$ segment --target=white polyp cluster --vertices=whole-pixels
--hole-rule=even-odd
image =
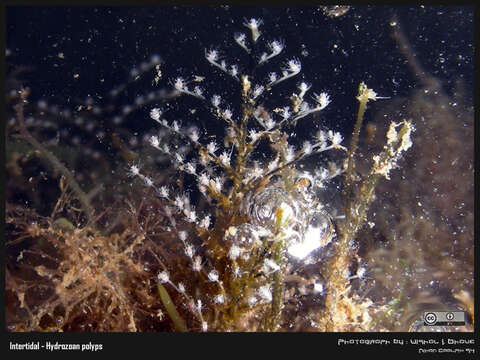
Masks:
[[[230,248],[228,252],[228,256],[231,260],[235,260],[241,255],[242,251],[242,249],[238,246],[235,244],[233,244]]]
[[[254,89],[253,95],[253,99],[255,99],[263,93],[264,89],[265,89],[263,85],[259,85],[257,84]]]
[[[194,254],[195,254],[193,246],[190,244],[186,244],[184,250],[186,255],[191,259],[193,259]]]
[[[307,155],[311,154],[313,150],[312,144],[308,141],[303,142],[302,151]]]
[[[154,147],[160,150],[160,142],[158,137],[156,136],[151,136],[149,140],[149,143]]]
[[[192,162],[188,162],[183,166],[183,170],[187,173],[191,174],[192,175],[196,175],[196,165]]]
[[[250,129],[249,132],[249,136],[251,140],[252,143],[255,143],[260,137],[260,133],[254,129]]]
[[[168,283],[170,282],[169,275],[166,271],[163,271],[158,273],[157,277],[160,283]]]
[[[207,149],[210,154],[214,155],[218,148],[218,147],[215,141],[211,141],[207,146]]]
[[[172,125],[170,127],[171,130],[177,133],[180,132],[180,125],[175,119],[172,123]],[[168,127],[168,123],[167,125],[163,124]]]
[[[176,143],[170,146],[164,142],[162,137],[154,135],[147,139],[151,146],[170,156],[175,167],[196,180],[199,192],[212,204],[227,204],[235,187],[242,189],[238,194],[241,215],[247,220],[243,223],[228,227],[222,240],[225,242],[225,256],[233,278],[240,278],[246,273],[242,264],[249,261],[255,252],[267,244],[283,244],[286,261],[303,260],[314,251],[323,247],[333,238],[334,234],[330,217],[315,200],[314,191],[303,185],[297,187],[298,175],[308,179],[310,184],[320,187],[329,179],[341,172],[341,168],[329,164],[329,169],[318,169],[314,175],[295,173],[291,187],[272,180],[279,171],[292,165],[305,157],[331,149],[344,149],[340,144],[343,138],[340,133],[329,130],[320,130],[316,135],[295,147],[285,128],[294,128],[298,120],[327,107],[331,100],[327,92],[315,93],[310,98],[306,96],[312,86],[308,81],[300,81],[290,97],[290,104],[282,104],[278,108],[268,109],[263,98],[272,93],[272,87],[299,74],[303,68],[299,59],[293,57],[282,64],[280,71],[270,73],[266,82],[256,84],[254,75],[241,74],[237,65],[227,63],[217,48],[205,49],[204,57],[208,63],[239,81],[241,98],[243,102],[241,109],[234,101],[230,104],[217,93],[220,87],[209,93],[198,86],[194,86],[182,77],[174,78],[171,83],[176,92],[189,95],[203,101],[216,119],[226,122],[224,141],[216,136],[201,135],[198,127],[187,127],[177,120],[165,120],[161,108],[151,108],[150,117],[186,143],[197,152],[197,158],[184,151]],[[166,204],[165,211],[194,274],[219,290],[209,300],[211,304],[223,304],[228,301],[225,275],[212,268],[216,263],[207,259],[202,263],[201,253],[188,238],[193,228],[198,236],[209,235],[213,214],[198,214],[187,193],[177,193],[163,185],[155,192]],[[268,277],[285,270],[285,262],[274,259],[268,249],[258,264],[262,277],[254,287],[255,291],[244,298],[249,306],[265,305],[273,301],[273,286]],[[251,30],[252,38],[250,43],[244,33],[236,33],[233,40],[250,55],[261,34],[259,30],[262,20],[253,18],[243,24]],[[187,298],[202,327],[206,331],[208,327],[202,316],[200,299],[195,301],[187,295],[183,284],[173,285],[167,272],[158,273],[158,282],[169,283]],[[276,143],[279,135],[285,134],[280,147],[274,149],[276,155],[265,161],[252,159],[251,152],[264,142]],[[285,47],[284,40],[276,39],[267,43],[265,50],[256,61],[258,65],[263,65],[282,53]],[[153,181],[141,174],[139,165],[131,165],[129,175],[139,177],[149,186],[154,188]],[[246,159],[240,169],[242,178],[238,179],[238,158],[242,151]],[[180,230],[175,221],[177,215],[182,215],[185,230]],[[196,83],[203,81],[203,77],[195,76],[191,82]],[[322,292],[320,283],[314,291]],[[261,183],[265,178],[271,183]]]
[[[138,165],[134,164],[129,167],[129,176],[139,176],[140,174],[140,170]]]
[[[257,293],[258,295],[263,301],[268,303],[272,301],[272,292],[269,284],[266,285],[262,286],[258,289]]]
[[[234,64],[230,66],[230,71],[228,70],[226,61],[224,60],[220,60],[220,56],[218,51],[216,49],[212,49],[208,50],[205,49],[205,57],[208,62],[216,67],[222,71],[228,74],[238,80],[238,66]]]
[[[197,143],[199,139],[200,135],[199,134],[198,129],[194,128],[192,128],[190,132],[189,136],[192,142]]]
[[[327,93],[323,92],[319,94],[320,95],[314,94],[314,100],[317,102],[319,111],[320,110],[323,110],[331,101],[329,96]]]
[[[339,145],[343,139],[343,136],[338,132],[334,132],[331,130],[329,130],[328,133],[328,137],[329,139],[332,143],[332,145]]]
[[[275,55],[275,56],[281,53],[281,52],[284,48],[284,42],[281,40],[275,40],[270,43],[269,42],[269,47],[271,50],[273,55],[274,53]]]
[[[198,256],[195,256],[192,266],[193,271],[200,272],[202,270],[201,257],[197,255]]]
[[[211,102],[214,107],[217,108],[219,107],[221,101],[221,97],[218,95],[213,95],[211,99]]]
[[[265,259],[263,267],[263,271],[264,271],[266,275],[270,275],[272,273],[280,270],[280,266],[272,260],[267,258],[268,259]]]
[[[205,56],[207,60],[211,63],[216,63],[219,58],[219,54],[217,50],[216,49],[213,49],[209,50],[205,50]]]
[[[177,286],[179,291],[181,294],[185,294],[186,291],[185,286],[181,281]]]
[[[299,86],[300,92],[297,96],[301,101],[298,107],[298,112],[289,120],[295,123],[298,120],[314,113],[322,110],[331,102],[328,93],[323,92],[319,95],[314,93],[313,98],[317,104],[313,107],[307,102],[303,100],[303,96],[310,87],[304,83]]]
[[[184,90],[186,86],[184,79],[181,77],[179,77],[174,80],[174,88],[179,91],[184,91]]]
[[[197,221],[197,215],[195,211],[194,210],[186,209],[184,211],[185,218],[187,222],[194,223]]]
[[[268,44],[268,46],[271,52],[270,54],[264,53],[262,54],[258,63],[260,65],[268,61],[272,58],[280,54],[283,50],[285,45],[284,44],[282,40],[275,40]]]
[[[219,157],[220,160],[223,166],[224,165],[226,167],[230,166],[230,156],[225,150]]]
[[[299,98],[303,99],[304,96],[307,91],[311,88],[311,84],[308,84],[304,82],[301,82],[298,87],[298,88],[300,91],[300,93],[298,95]]]
[[[255,161],[253,165],[246,174],[243,183],[246,184],[253,180],[261,178],[265,173],[265,171],[260,165],[258,161]]]
[[[282,70],[292,73],[297,74],[301,71],[301,64],[299,60],[295,58],[290,60],[286,63],[286,67]]]
[[[276,82],[278,78],[278,76],[275,72],[271,72],[270,74],[269,72],[269,76],[268,78],[269,82],[268,85],[270,86]]]
[[[142,180],[147,187],[154,187],[154,185],[153,180],[146,176],[141,173],[140,174],[140,169],[138,165],[136,164],[134,164],[130,166],[128,170],[128,175],[132,177],[138,177]]]
[[[258,27],[264,22],[260,19],[251,18],[248,22],[244,22],[244,24],[242,24],[251,30],[252,37],[252,41],[255,43],[256,43],[261,34],[261,33],[258,28]]]
[[[234,78],[238,78],[238,72],[239,74],[238,66],[236,64],[232,64],[234,65],[231,65],[230,69],[230,73]]]
[[[167,187],[165,186],[161,186],[158,192],[158,193],[160,197],[168,199],[169,197],[169,191]]]
[[[248,296],[247,302],[250,307],[253,307],[257,302],[258,301],[256,297],[254,296],[250,296],[249,298]]]
[[[206,230],[208,230],[210,226],[211,220],[211,219],[210,215],[206,215],[200,222],[199,224],[200,228],[202,228]]]
[[[160,109],[158,108],[152,108],[150,112],[150,117],[154,120],[158,122],[160,122],[160,120],[162,113]]]
[[[187,83],[182,77],[177,77],[173,82],[174,89],[178,91],[178,92],[193,96],[203,100],[205,99],[203,95],[203,91],[200,87],[196,86],[194,87],[193,91],[189,90]]]
[[[223,110],[222,115],[226,120],[230,120],[232,119],[232,115],[233,115],[231,110],[227,108],[228,109]]]
[[[290,162],[294,160],[295,158],[295,150],[294,146],[290,145],[286,148],[285,154],[284,154],[286,162]]]
[[[187,238],[187,232],[185,231],[179,231],[178,234],[179,239],[183,242],[185,242]]]
[[[246,35],[243,33],[236,33],[234,36],[234,38],[237,44],[243,48],[247,53],[250,53],[250,49],[247,46],[245,41],[246,39]]]
[[[279,79],[276,73],[270,73],[268,86],[271,87],[280,83],[300,73],[301,69],[301,64],[299,60],[295,58],[288,60],[285,65],[282,69],[282,77],[280,78]]]
[[[218,304],[222,304],[225,303],[225,296],[222,294],[218,294],[216,295],[215,295],[213,299],[214,303]]]
[[[214,282],[218,282],[219,280],[219,275],[217,271],[215,270],[213,270],[208,273],[208,277],[209,281]]]

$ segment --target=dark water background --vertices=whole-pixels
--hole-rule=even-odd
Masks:
[[[8,63],[35,66],[35,71],[28,77],[28,85],[33,89],[31,100],[42,98],[56,104],[68,106],[91,95],[96,101],[117,85],[125,82],[130,70],[156,53],[165,61],[162,67],[164,78],[158,86],[167,86],[166,81],[178,76],[207,75],[207,80],[214,81],[216,92],[222,94],[227,90],[216,71],[203,58],[205,49],[216,47],[222,51],[228,63],[248,64],[248,56],[233,42],[232,33],[250,31],[241,24],[252,17],[264,19],[261,29],[265,40],[282,39],[287,43],[284,53],[265,66],[270,71],[278,70],[283,61],[297,56],[302,62],[301,78],[312,84],[312,91],[327,91],[334,101],[322,115],[322,121],[328,127],[350,134],[356,109],[354,98],[359,82],[364,81],[381,96],[407,95],[415,85],[404,58],[396,49],[396,45],[391,36],[393,15],[397,17],[425,69],[440,80],[448,91],[459,77],[473,90],[473,8],[449,6],[353,6],[343,17],[327,18],[318,7],[236,7],[232,6],[166,7],[81,7],[7,7],[7,47],[11,52]],[[133,114],[128,123],[133,129],[147,129],[153,125],[147,119],[148,108],[142,112]],[[131,90],[130,99],[154,89],[150,76]],[[277,91],[289,96],[292,85],[282,84]],[[290,83],[300,82],[299,77]],[[78,72],[79,78],[72,78]]]

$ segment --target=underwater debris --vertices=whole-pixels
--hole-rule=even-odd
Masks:
[[[341,5],[332,5],[328,6],[321,6],[320,8],[326,16],[330,17],[331,18],[336,18],[340,17],[344,15],[350,10],[351,6]]]

